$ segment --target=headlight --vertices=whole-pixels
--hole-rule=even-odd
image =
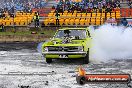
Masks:
[[[78,49],[78,51],[83,51],[83,46],[79,46]]]
[[[48,47],[45,47],[44,51],[45,50],[47,53],[48,51]]]

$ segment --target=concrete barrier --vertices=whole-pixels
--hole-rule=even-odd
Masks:
[[[50,38],[50,36],[40,35],[0,35],[0,42],[39,42],[44,41]]]

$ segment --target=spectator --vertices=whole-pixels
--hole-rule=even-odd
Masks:
[[[35,14],[34,18],[35,26],[35,27],[39,27],[39,15],[36,11]]]
[[[56,26],[59,26],[59,19],[60,15],[57,10],[55,15],[56,17]]]
[[[55,9],[55,6],[53,4],[52,9]]]
[[[131,9],[132,5],[131,7],[132,4],[132,1],[130,0],[128,0],[128,4]]]
[[[109,3],[106,9],[107,14],[108,12],[111,13],[112,9],[110,5]]]
[[[1,22],[0,25],[0,32],[4,32],[4,26]]]
[[[88,6],[87,12],[90,13],[92,12],[92,9],[89,7]]]
[[[124,19],[121,19],[121,23],[123,26],[127,26],[128,24],[128,20],[127,22],[126,18],[122,18]]]

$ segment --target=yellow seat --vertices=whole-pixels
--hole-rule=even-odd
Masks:
[[[90,18],[89,18],[85,20],[85,25],[89,25],[90,23]]]
[[[96,17],[96,13],[92,13],[92,17],[96,18],[94,17]]]
[[[19,26],[20,24],[20,20],[16,20],[15,23],[16,26]]]
[[[87,18],[91,18],[91,13],[87,13]]]
[[[21,20],[20,22],[20,26],[24,26],[25,24],[25,20]]]
[[[101,18],[100,20],[100,24],[103,24],[104,22],[104,18]]]
[[[28,21],[25,21],[24,25],[28,25],[29,24]]]
[[[60,25],[62,26],[64,23],[64,19],[60,19],[59,22]]]
[[[111,17],[114,18],[115,18],[115,13],[111,13]]]
[[[66,11],[65,9],[64,13],[68,13],[67,9]]]
[[[67,13],[67,15],[72,15],[72,13]]]
[[[81,14],[77,14],[78,19],[80,16],[81,18]]]
[[[69,18],[72,17],[72,14],[67,14],[68,19]]]
[[[80,19],[75,19],[75,25],[79,25],[80,21]]]
[[[22,15],[21,11],[20,13],[17,14]]]
[[[14,23],[15,22],[11,21],[10,25],[14,25]]]
[[[82,14],[82,18],[86,18],[86,14]]]
[[[69,13],[63,13],[63,15],[67,15]]]
[[[68,15],[64,14],[63,13],[62,18],[67,18],[67,16]]]
[[[74,25],[75,21],[75,19],[73,17],[70,21],[70,25]]]
[[[97,13],[97,17],[101,17],[101,13]]]
[[[49,22],[50,19],[45,19],[44,22],[45,26],[47,26]]]
[[[32,13],[27,13],[27,15],[30,15]]]
[[[107,17],[108,20],[111,16],[110,13],[107,13],[106,17]]]
[[[55,11],[56,10],[52,10],[51,13],[54,13]]]
[[[27,15],[27,13],[23,13],[23,15]]]
[[[5,25],[6,25],[6,23],[3,19],[2,24]]]
[[[74,13],[71,15],[76,15],[78,13]]]
[[[105,13],[102,13],[101,17],[104,18],[105,18]]]
[[[5,20],[5,26],[10,26],[11,21],[9,20]]]
[[[116,13],[116,18],[121,18],[121,17],[120,13]]]
[[[96,18],[96,25],[100,25],[100,18]]]
[[[95,18],[91,18],[91,22],[90,23],[91,25],[95,25]]]
[[[0,19],[0,23],[3,23],[3,19]]]
[[[60,17],[62,17],[62,14],[60,14]],[[55,15],[54,14],[54,16],[55,16]]]
[[[32,22],[33,18],[34,17],[28,17],[28,24]]]
[[[85,19],[84,18],[80,20],[80,25],[82,25],[82,27],[85,23]]]
[[[74,14],[70,16],[73,18],[76,18],[76,14]]]
[[[52,14],[48,14],[48,17],[52,17],[54,15]]]
[[[47,15],[53,15],[55,13],[50,13]]]
[[[52,18],[49,20],[49,24],[55,24],[56,22],[56,20]]]
[[[77,13],[76,9],[74,12],[75,13]]]
[[[82,15],[86,15],[86,13],[81,13]]]
[[[65,25],[69,25],[70,19],[68,17],[66,20],[65,18],[65,24],[64,22]]]

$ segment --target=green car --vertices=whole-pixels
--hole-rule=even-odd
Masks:
[[[52,61],[52,59],[63,58],[61,59],[71,58],[69,59],[78,58],[83,58],[84,65],[85,64],[89,63],[89,49],[91,45],[91,43],[90,45],[91,39],[90,34],[88,29],[90,28],[62,28],[64,29],[59,29],[51,40],[47,41],[46,42],[42,44],[42,53],[45,58],[47,63],[51,63]]]

